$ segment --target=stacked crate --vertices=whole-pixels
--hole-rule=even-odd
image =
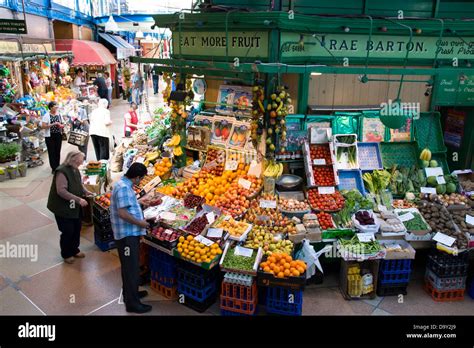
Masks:
[[[163,296],[170,299],[177,299],[177,282],[176,261],[174,257],[154,248],[150,248],[149,253],[151,288]]]
[[[455,301],[459,301],[463,300],[466,287],[466,281],[468,269],[469,256],[468,252],[464,252],[456,256],[452,255],[437,250],[433,250],[429,255],[425,277],[425,290],[430,294],[434,301],[440,302]]]
[[[392,260],[381,260],[379,271],[377,290],[377,296],[388,296],[407,295],[407,288],[410,278],[412,270],[412,259],[396,259]]]
[[[267,288],[266,299],[266,307],[267,313],[272,314],[284,315],[289,316],[302,316],[303,294],[303,288],[295,289],[290,288],[275,286],[270,286]]]
[[[177,278],[178,302],[198,312],[203,312],[209,308],[217,299],[218,287],[217,289],[218,279],[218,267],[208,270],[205,269],[188,262],[180,261],[177,265]]]
[[[222,316],[252,316],[256,314],[257,310],[258,294],[256,280],[251,276],[245,276],[233,273],[227,273],[221,285],[220,306]]]
[[[110,215],[109,209],[105,209],[96,203],[94,203],[93,208],[93,214],[94,236],[95,244],[103,251],[105,251],[116,248],[116,245],[112,228],[111,224]]]

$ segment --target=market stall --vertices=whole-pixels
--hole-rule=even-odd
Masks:
[[[124,167],[138,160],[149,167],[149,175],[136,190],[138,196],[147,196],[152,206],[145,210],[145,217],[152,224],[145,242],[150,246],[152,289],[198,311],[203,311],[219,298],[222,315],[255,315],[258,305],[264,305],[267,313],[301,315],[304,297],[302,290],[308,282],[324,282],[324,271],[330,258],[339,263],[341,295],[348,300],[407,294],[414,260],[420,247],[430,249],[426,264],[425,289],[435,301],[463,300],[466,288],[467,260],[474,236],[474,197],[469,192],[473,177],[469,172],[451,172],[447,161],[439,112],[400,104],[403,75],[439,75],[438,68],[406,69],[407,55],[392,63],[404,66],[381,68],[364,65],[357,67],[329,65],[308,65],[314,59],[327,58],[327,52],[318,50],[311,59],[302,47],[313,47],[312,39],[305,40],[306,33],[293,40],[285,30],[302,21],[311,27],[310,18],[298,14],[299,21],[289,20],[287,13],[228,13],[228,17],[239,18],[211,31],[205,26],[195,34],[195,24],[205,16],[215,25],[219,14],[187,15],[185,23],[176,15],[157,16],[157,23],[168,23],[175,35],[173,60],[133,58],[135,62],[156,64],[169,88],[163,92],[171,110],[164,113],[170,124],[154,128],[170,139],[153,145],[142,131],[133,137],[131,148],[123,148]],[[394,103],[367,108],[357,105],[336,108],[334,102],[329,110],[307,115],[309,77],[311,73],[365,74],[365,84],[376,74],[402,75],[393,96]],[[203,111],[192,118],[190,114],[193,97],[190,86],[197,75],[207,80]],[[281,46],[270,48],[269,37],[287,35]],[[329,31],[338,29],[342,19],[324,19]],[[363,50],[365,62],[380,63],[380,57],[369,57],[371,50]],[[109,203],[106,193],[95,202],[105,209]],[[176,74],[176,91],[171,91],[172,72]],[[303,52],[304,56],[281,56],[288,52]],[[266,300],[262,303],[257,290],[265,290]],[[290,74],[298,75],[298,84],[291,83]],[[437,60],[435,53],[420,58]],[[224,280],[219,283],[218,270],[224,273]],[[274,24],[270,32],[265,22]]]

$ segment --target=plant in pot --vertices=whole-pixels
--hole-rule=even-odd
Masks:
[[[18,175],[18,167],[16,165],[12,165],[7,167],[7,172],[10,179],[16,179]]]
[[[0,163],[4,163],[12,161],[14,161],[16,157],[16,155],[21,149],[20,145],[16,143],[10,143],[8,144],[0,144]]]
[[[7,176],[6,175],[6,169],[4,167],[0,167],[0,182],[1,182],[5,181]]]
[[[26,177],[27,171],[27,164],[24,162],[23,162],[18,165],[18,170],[21,177]]]

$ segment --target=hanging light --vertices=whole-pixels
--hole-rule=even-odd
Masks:
[[[323,73],[319,72],[313,72],[312,71],[311,76],[319,76]]]
[[[140,30],[138,30],[135,35],[136,39],[143,39],[144,37],[144,33]]]
[[[117,32],[121,30],[120,29],[118,25],[115,21],[112,15],[110,15],[108,20],[106,24],[105,25],[105,31],[113,32]]]

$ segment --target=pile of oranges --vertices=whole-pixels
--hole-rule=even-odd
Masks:
[[[218,255],[222,255],[222,250],[217,243],[207,246],[193,239],[196,237],[189,235],[185,238],[184,236],[179,237],[179,242],[177,245],[177,250],[180,254],[182,258],[193,261],[199,263],[209,263]]]
[[[274,253],[265,261],[260,263],[260,267],[264,272],[273,274],[276,278],[283,278],[292,276],[297,277],[301,276],[305,272],[307,267],[305,262],[300,260],[295,260],[289,255],[285,253]]]
[[[166,158],[161,159],[161,161],[155,163],[154,167],[155,171],[155,176],[163,177],[164,176],[170,172],[172,165],[171,161],[169,158],[165,157]]]

